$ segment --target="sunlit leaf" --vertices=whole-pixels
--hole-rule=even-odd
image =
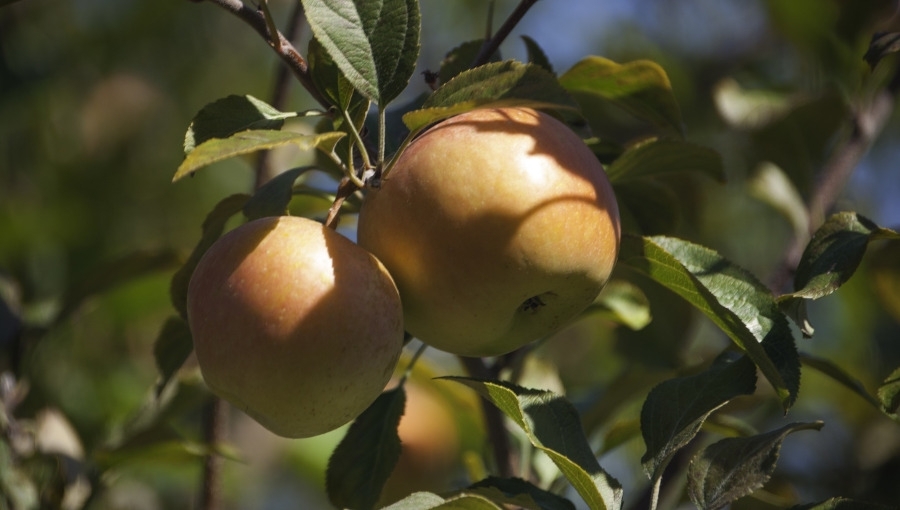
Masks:
[[[775,469],[781,446],[787,435],[802,430],[821,430],[823,422],[813,423],[793,423],[774,431],[750,437],[728,438],[719,441],[707,447],[692,459],[688,472],[688,493],[692,501],[702,510],[712,510],[720,508],[746,495],[759,488],[768,481]]]
[[[538,108],[551,108],[560,111],[577,112],[578,105],[560,85],[554,75],[535,65],[509,60],[502,62],[490,63],[462,73],[445,83],[426,100],[422,109],[407,113],[403,118],[404,122],[410,130],[414,132],[436,121],[480,107],[488,106],[532,106]]]
[[[281,129],[285,119],[298,116],[296,112],[282,112],[268,104],[250,95],[231,95],[204,106],[193,119],[185,136],[184,151],[186,155],[192,152],[196,147],[209,140],[219,138],[226,138],[238,132],[254,129],[275,130]]]
[[[697,172],[721,181],[726,180],[721,156],[714,150],[688,142],[676,140],[650,139],[629,148],[605,170],[611,182],[616,183],[649,177],[676,173]]]
[[[558,495],[542,489],[527,481],[519,478],[501,478],[492,476],[482,480],[466,488],[463,492],[483,496],[494,502],[509,505],[527,510],[575,510],[574,503]]]
[[[592,510],[602,509],[617,510],[621,508],[623,492],[620,483],[601,468],[585,437],[577,411],[565,398],[548,391],[523,388],[504,381],[487,381],[458,377],[447,377],[443,379],[455,381],[471,387],[500,410],[525,432],[531,443],[550,458]]]
[[[882,385],[877,391],[877,395],[881,405],[881,409],[889,416],[895,420],[900,421],[900,368],[896,368],[885,380]]]
[[[55,322],[63,321],[87,299],[116,287],[157,272],[176,268],[180,261],[178,256],[175,252],[168,250],[161,251],[138,251],[101,264],[93,271],[69,287],[62,300],[61,308],[56,317]]]
[[[686,241],[669,237],[638,237],[627,234],[623,237],[619,263],[647,275],[687,300],[723,330],[750,358],[772,385],[786,410],[792,406],[799,390],[800,362],[787,319],[778,308],[770,291],[752,275],[712,250]]]
[[[471,494],[460,494],[446,499],[435,494],[424,492],[418,492],[410,495],[402,500],[382,509],[383,510],[504,510],[504,507],[498,505],[483,496]]]
[[[342,440],[329,459],[326,475],[326,487],[329,498],[333,505],[339,508],[351,508],[357,510],[374,509],[384,485],[391,473],[399,457],[401,449],[397,428],[405,407],[406,395],[403,385],[381,394],[353,423]]]
[[[396,97],[406,86],[415,69],[419,48],[420,13],[417,0],[302,0],[306,17],[314,34],[349,81],[364,96],[383,107]]]
[[[760,128],[773,121],[787,114],[797,101],[790,96],[782,92],[762,89],[744,89],[735,79],[727,78],[718,82],[713,89],[713,99],[719,115],[732,127],[749,129]]]
[[[243,208],[244,215],[250,220],[271,216],[281,216],[286,215],[289,204],[293,196],[293,186],[298,177],[305,172],[311,169],[311,167],[301,167],[285,171],[271,179],[256,191],[246,203]]]
[[[201,238],[184,265],[174,273],[170,286],[170,295],[173,306],[179,313],[182,318],[187,319],[187,297],[189,281],[200,259],[206,251],[222,234],[228,221],[236,214],[240,212],[250,197],[244,194],[235,194],[221,200],[207,216],[202,225],[202,233]]]
[[[699,431],[703,423],[712,412],[736,397],[754,393],[756,385],[756,368],[748,358],[742,357],[736,361],[719,360],[705,371],[696,375],[680,377],[664,381],[650,391],[641,410],[641,431],[647,449],[641,460],[645,473],[652,479],[659,477],[672,455],[690,442]]]
[[[210,139],[199,145],[186,157],[177,170],[171,181],[175,182],[208,165],[237,156],[287,145],[295,145],[301,150],[309,150],[315,148],[330,152],[339,139],[343,137],[345,133],[333,132],[312,135],[287,131],[267,130],[251,130],[237,133],[227,138]]]
[[[170,317],[164,324],[154,344],[154,356],[160,379],[156,386],[157,397],[189,356],[193,349],[192,336],[187,322],[182,317]]]
[[[580,61],[560,76],[559,80],[561,85],[578,99],[584,95],[609,101],[635,116],[670,133],[680,135],[683,130],[681,114],[667,75],[657,63],[647,60],[640,60],[624,64],[619,64],[607,59],[595,56],[590,56]]]
[[[650,304],[644,292],[637,286],[627,281],[619,279],[614,279],[605,286],[589,310],[594,311],[603,311],[614,320],[633,330],[640,330],[651,322]]]
[[[444,498],[432,493],[424,492],[416,492],[397,502],[381,510],[429,510],[435,508],[445,502]]]

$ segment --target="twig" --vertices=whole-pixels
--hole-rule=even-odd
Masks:
[[[263,13],[247,6],[240,0],[205,0],[221,7],[230,12],[245,22],[264,38],[309,93],[323,108],[329,109],[331,104],[315,87],[309,74],[307,62],[299,52],[285,36],[278,31],[274,34],[270,34],[266,19]]]
[[[486,400],[481,398],[482,409],[485,419],[488,439],[493,450],[494,458],[499,477],[511,477],[514,473],[514,460],[511,454],[510,441],[508,433],[505,427],[503,416],[499,409]],[[470,377],[482,379],[492,379],[496,376],[487,367],[481,358],[476,358],[460,356],[460,360]]]
[[[278,110],[283,110],[286,104],[291,81],[288,67],[283,65],[277,66],[270,104]],[[297,1],[288,19],[288,25],[284,37],[289,41],[297,40],[305,19],[302,1]],[[255,186],[256,190],[272,177],[272,170],[270,166],[270,151],[266,150],[258,152],[255,168],[256,179]]]
[[[339,184],[335,199],[330,208],[324,224],[327,228],[336,229],[338,225],[339,213],[342,205],[346,198],[356,192],[359,188],[356,184],[347,177],[344,177]]]
[[[877,92],[871,101],[861,106],[851,118],[851,133],[841,146],[835,149],[819,174],[816,184],[807,202],[807,207],[809,214],[809,235],[819,228],[824,222],[826,215],[838,198],[846,183],[859,163],[869,150],[884,128],[894,109],[900,89],[900,68],[898,68],[885,88]],[[778,293],[785,288],[799,263],[809,237],[808,235],[795,235],[791,244],[786,251],[781,265],[770,279],[770,287]]]
[[[492,55],[496,52],[499,47],[525,15],[528,11],[539,0],[522,0],[520,3],[494,35],[488,40],[486,40],[479,53],[474,60],[471,67],[476,67],[487,63]]]
[[[221,470],[223,459],[215,450],[221,441],[223,433],[227,409],[226,405],[220,398],[212,396],[203,408],[203,422],[204,442],[209,449],[204,459],[202,480],[203,484],[198,509],[203,510],[217,510],[221,505],[220,497],[221,493]]]

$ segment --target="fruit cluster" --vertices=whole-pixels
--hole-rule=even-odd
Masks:
[[[613,190],[598,159],[568,127],[548,114],[527,108],[478,109],[439,123],[414,140],[377,188],[368,189],[359,217],[358,244],[312,220],[293,217],[272,217],[252,221],[226,234],[205,253],[192,277],[189,289],[188,317],[201,370],[209,388],[279,435],[306,438],[337,428],[360,414],[381,392],[390,379],[402,349],[404,329],[430,346],[462,356],[493,356],[507,353],[560,329],[591,304],[610,277],[618,252],[620,235],[619,216]]]

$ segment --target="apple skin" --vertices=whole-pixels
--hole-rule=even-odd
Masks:
[[[209,388],[277,435],[293,438],[316,436],[339,427],[355,418],[376,399],[390,379],[403,346],[402,309],[397,289],[383,265],[372,255],[338,233],[310,219],[294,217],[266,217],[241,225],[217,240],[202,257],[191,279],[188,291],[188,319],[201,372]]]
[[[616,198],[600,162],[577,135],[555,118],[529,108],[478,109],[438,123],[412,142],[377,189],[368,190],[359,216],[358,243],[384,262],[399,288],[407,331],[429,345],[454,354],[480,357],[504,354],[560,329],[591,304],[608,280],[617,258],[620,240],[620,221]]]

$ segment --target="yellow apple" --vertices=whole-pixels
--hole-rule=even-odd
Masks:
[[[613,190],[599,161],[578,136],[552,116],[527,108],[477,109],[437,124],[412,142],[377,189],[368,190],[359,216],[358,243],[381,260],[396,281],[402,300],[407,331],[433,347],[464,356],[490,356],[503,354],[560,329],[591,304],[609,278],[617,257],[620,237],[619,213]]]
[[[380,261],[345,237],[313,220],[295,217],[267,217],[239,226],[215,242],[201,259],[191,279],[188,294],[188,319],[201,372],[210,389],[278,435],[289,437],[308,437],[328,432],[354,419],[379,395],[389,381],[403,345],[402,309],[396,286]]]

